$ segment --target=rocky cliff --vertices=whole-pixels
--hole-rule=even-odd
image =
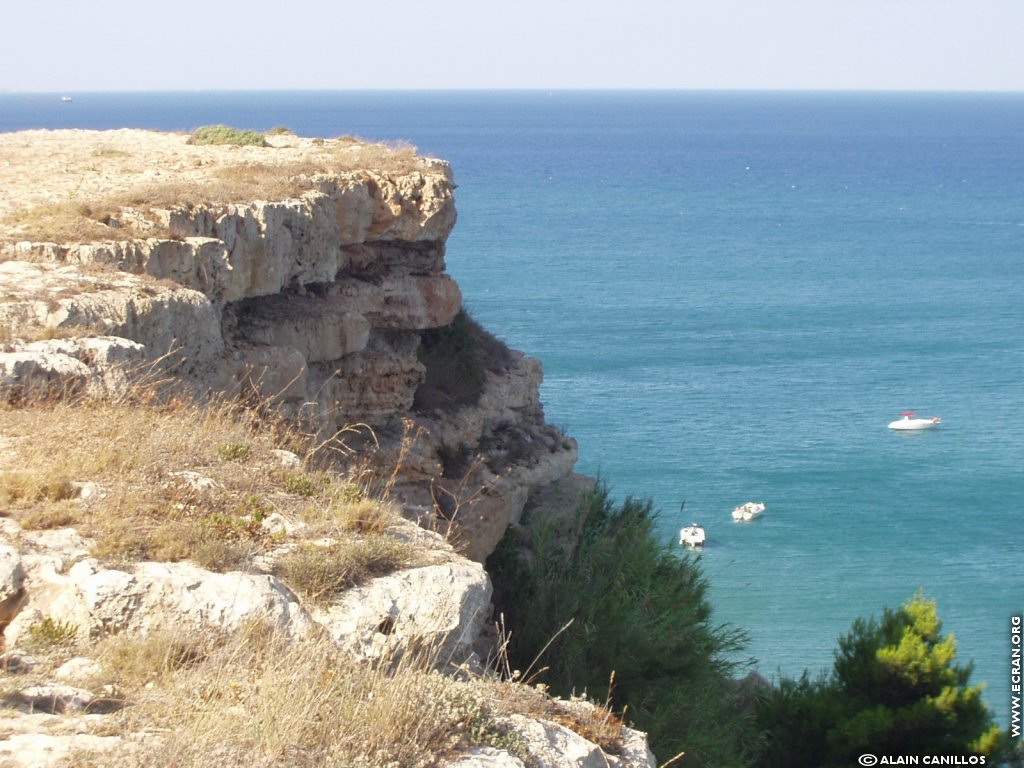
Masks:
[[[183,136],[136,131],[0,133],[0,504],[0,760],[15,765],[151,765],[336,764],[423,766],[653,766],[645,739],[600,705],[557,699],[493,673],[498,644],[489,636],[491,584],[480,564],[531,499],[551,508],[562,487],[577,488],[575,442],[545,423],[539,396],[540,364],[496,340],[461,312],[460,289],[445,271],[445,241],[455,222],[452,175],[446,164],[380,146],[278,135],[266,147],[194,146]]]
[[[347,446],[383,465],[402,459],[397,494],[428,523],[456,527],[462,552],[482,562],[533,494],[569,476],[576,459],[575,442],[545,423],[539,393],[541,363],[503,346],[460,315],[461,290],[445,271],[445,242],[456,220],[451,171],[446,163],[347,140],[324,141],[279,134],[268,147],[194,146],[182,135],[141,132],[36,131],[0,137],[0,152],[11,178],[0,193],[4,240],[0,257],[0,322],[7,343],[0,362],[1,386],[13,393],[30,383],[103,391],[114,387],[125,364],[156,361],[197,390],[251,394],[316,428],[326,440],[353,425],[367,425],[362,434],[346,429]]]

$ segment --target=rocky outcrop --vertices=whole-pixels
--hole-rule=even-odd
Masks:
[[[459,528],[458,538],[469,557],[482,562],[534,492],[569,475],[576,458],[576,443],[545,424],[538,393],[542,374],[539,362],[508,349],[484,363],[482,391],[469,402],[430,404],[418,396],[428,375],[419,350],[424,331],[449,326],[462,308],[460,287],[445,272],[445,243],[456,219],[451,171],[444,162],[419,158],[389,169],[330,167],[353,147],[291,137],[273,149],[191,147],[182,136],[129,131],[109,133],[81,131],[25,135],[28,140],[59,144],[66,167],[74,167],[75,157],[129,141],[140,159],[187,179],[220,162],[219,174],[195,177],[193,200],[144,209],[123,207],[106,217],[110,240],[84,242],[0,241],[0,322],[6,342],[0,350],[0,389],[13,398],[33,390],[109,394],[125,386],[124,372],[158,364],[161,376],[170,372],[197,391],[250,392],[317,429],[326,438],[353,423],[371,426],[378,465],[405,458],[397,491],[407,502],[436,512],[435,526]],[[209,202],[227,174],[272,173],[274,162],[281,162],[275,200]],[[85,162],[80,187],[112,195],[118,179]],[[454,466],[445,458],[455,454],[469,459]],[[0,198],[0,211],[17,203]]]
[[[623,726],[621,736],[622,746],[612,755],[587,738],[560,724],[540,717],[514,715],[508,719],[509,730],[521,741],[520,751],[530,764],[550,768],[657,768],[658,762],[648,748],[644,734]],[[526,768],[527,763],[506,750],[489,747],[477,747],[445,763],[443,768]]]
[[[272,573],[275,554],[271,553],[251,565],[251,572],[214,573],[186,561],[169,563],[141,562],[119,568],[106,567],[90,554],[89,543],[74,530],[24,531],[6,519],[0,529],[0,608],[7,606],[2,637],[8,648],[23,645],[35,627],[47,621],[73,629],[77,640],[95,640],[114,634],[144,636],[163,631],[204,636],[235,632],[257,622],[275,629],[282,637],[303,638],[316,629],[358,659],[371,660],[397,655],[408,649],[430,648],[445,664],[477,663],[476,654],[483,626],[490,620],[491,583],[481,565],[458,557],[447,543],[435,534],[402,532],[403,525],[418,530],[404,520],[394,534],[415,539],[420,553],[430,552],[441,562],[408,568],[352,588],[328,605],[306,604]],[[20,540],[20,549],[2,542]]]
[[[120,568],[106,568],[88,554],[88,542],[71,529],[22,532],[11,520],[0,520],[3,539],[19,545],[0,544],[0,596],[17,597],[13,619],[3,633],[4,652],[0,659],[7,680],[0,708],[0,759],[17,766],[51,766],[78,754],[132,763],[133,754],[160,739],[159,734],[112,725],[126,702],[115,686],[97,684],[103,666],[88,655],[73,655],[41,676],[42,665],[21,651],[47,634],[63,633],[49,642],[68,642],[69,653],[88,654],[95,642],[116,634],[140,638],[159,633],[184,639],[222,637],[259,624],[274,627],[279,638],[325,638],[355,658],[371,663],[400,658],[406,652],[427,650],[439,665],[456,665],[461,674],[487,674],[477,653],[482,628],[489,615],[491,586],[481,565],[459,558],[441,538],[405,523],[395,534],[417,541],[440,562],[404,569],[349,590],[328,605],[303,604],[283,583],[266,573],[213,573],[187,562],[163,563],[142,562]],[[477,746],[442,764],[449,768],[514,768],[518,766],[653,768],[656,764],[642,733],[614,725],[614,746],[601,746],[588,738],[586,723],[606,722],[609,716],[587,701],[553,701],[530,688],[521,713],[494,712],[491,720],[514,750]]]
[[[325,627],[334,641],[360,659],[371,660],[390,657],[397,648],[424,646],[431,649],[442,660],[462,663],[473,656],[484,625],[490,621],[492,588],[486,573],[479,564],[464,561],[455,563],[407,569],[349,590],[333,605],[313,612],[314,619]]]
[[[25,594],[24,586],[25,574],[20,555],[16,549],[5,544],[0,544],[0,633],[2,633],[21,607]]]
[[[599,746],[567,727],[551,721],[514,714],[510,719],[513,731],[522,738],[531,757],[540,765],[552,768],[645,768],[655,768],[657,762],[646,746],[646,739],[631,729],[623,728],[624,744],[620,755],[609,755]]]
[[[531,500],[556,498],[571,479],[577,444],[543,421],[540,362],[507,348],[478,327],[459,325],[462,292],[445,270],[445,242],[456,220],[451,172],[445,163],[419,158],[370,168],[338,164],[359,147],[289,137],[268,156],[253,148],[190,148],[183,137],[132,131],[101,133],[78,131],[0,137],[0,155],[11,143],[61,145],[11,183],[0,173],[0,395],[14,402],[42,396],[121,397],[140,377],[176,382],[197,394],[251,395],[329,439],[340,431],[348,441],[344,452],[390,476],[389,492],[406,517],[445,534],[444,538],[399,520],[388,533],[417,542],[419,557],[396,572],[368,580],[324,602],[300,599],[274,572],[275,559],[296,546],[330,546],[326,541],[302,540],[304,524],[273,511],[261,524],[275,542],[239,569],[217,574],[188,561],[105,564],[74,528],[24,531],[10,518],[0,519],[0,667],[13,676],[0,705],[0,760],[17,765],[52,765],[85,753],[107,753],[122,763],[161,735],[143,732],[108,735],[105,717],[123,704],[113,689],[95,687],[100,666],[88,653],[110,635],[218,637],[261,623],[290,644],[318,639],[372,664],[425,649],[466,676],[481,673],[492,587],[481,563]],[[515,749],[476,747],[446,763],[449,767],[541,765],[637,768],[655,765],[643,735],[623,727],[612,749],[603,748],[546,711],[494,716]],[[28,201],[59,217],[72,198],[75,210],[108,209],[85,229],[105,235],[82,241],[21,237],[24,227],[4,217],[21,205],[9,195],[20,183]],[[75,654],[53,670],[25,655],[33,639],[70,640]],[[223,198],[222,182],[256,174],[271,200]],[[197,497],[216,490],[216,482],[191,469],[167,466],[159,473],[190,487]],[[105,490],[85,476],[70,482],[85,510],[104,503]],[[163,173],[192,188],[191,194],[151,188]],[[282,465],[297,473],[305,468],[297,455],[278,450]],[[54,180],[40,174],[58,154],[64,175]],[[142,183],[146,190],[116,204],[121,188]],[[103,198],[101,207],[80,202],[79,192]],[[0,449],[0,471],[14,470]],[[423,353],[430,337],[436,354]]]

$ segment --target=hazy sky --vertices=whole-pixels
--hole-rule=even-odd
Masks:
[[[196,89],[511,88],[852,89],[1024,90],[1024,0],[514,0],[502,3],[485,0],[249,0],[245,2],[114,0],[0,0],[0,90],[47,91]]]

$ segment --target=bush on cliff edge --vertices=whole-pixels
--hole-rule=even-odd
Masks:
[[[607,697],[611,673],[615,672],[610,698],[640,728],[648,732],[653,750],[664,759],[685,750],[687,766],[749,766],[756,736],[735,682],[730,678],[736,667],[725,656],[742,648],[743,636],[739,631],[713,624],[706,582],[696,561],[680,554],[657,540],[652,503],[628,499],[617,508],[602,487],[581,502],[572,535],[543,520],[507,536],[487,565],[496,586],[495,603],[511,631],[508,650],[511,663],[525,671],[538,656],[545,671],[538,677],[560,696],[585,690],[593,700]],[[559,635],[559,630],[572,619],[572,625]]]
[[[464,407],[477,405],[483,393],[487,379],[487,372],[502,373],[509,368],[514,354],[505,344],[482,328],[463,308],[449,325],[423,331],[417,357],[425,368],[425,379],[415,393],[414,410],[427,414],[436,409],[446,413],[456,412]]]

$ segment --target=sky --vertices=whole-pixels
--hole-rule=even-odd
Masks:
[[[189,0],[164,3],[130,0],[0,0],[0,91],[61,92],[120,90],[329,89],[552,89],[575,88],[1024,91],[1024,0],[513,0],[249,0],[245,3]]]

